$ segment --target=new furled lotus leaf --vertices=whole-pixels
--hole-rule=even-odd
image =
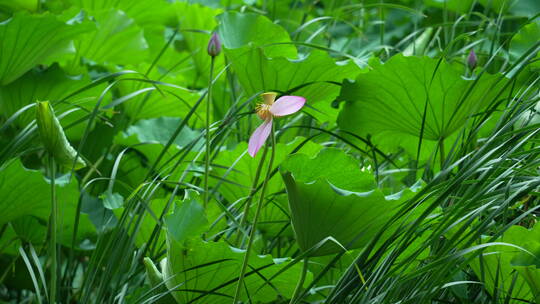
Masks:
[[[38,126],[39,134],[42,143],[45,147],[48,153],[54,158],[57,163],[63,167],[71,169],[72,165],[77,170],[85,167],[86,165],[85,161],[79,156],[77,152],[70,144],[58,119],[55,115],[52,107],[48,101],[36,102],[36,121]]]

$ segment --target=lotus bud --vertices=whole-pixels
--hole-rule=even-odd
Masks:
[[[477,57],[473,49],[472,51],[472,48],[467,58],[467,62],[468,66],[471,71],[474,70],[477,64]]]
[[[209,55],[213,57],[217,56],[220,54],[221,50],[221,42],[216,32],[214,32],[211,37],[208,44],[207,50]]]

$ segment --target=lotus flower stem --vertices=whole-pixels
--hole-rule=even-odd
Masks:
[[[56,173],[55,167],[56,165],[52,154],[48,153],[48,161],[50,178],[51,192],[51,212],[49,221],[50,235],[51,236],[50,241],[49,255],[51,259],[51,267],[50,271],[51,275],[50,287],[49,298],[50,296],[49,303],[56,303],[57,281],[57,219],[58,209],[56,195],[55,177]]]
[[[264,201],[266,189],[270,178],[273,166],[275,155],[276,144],[275,142],[274,127],[272,126],[270,134],[272,148],[269,161],[265,179],[262,186],[260,196],[250,232],[249,231],[248,241],[238,281],[236,288],[233,302],[234,304],[238,303],[241,294],[242,286],[246,271],[253,243],[258,221]]]
[[[268,148],[268,146],[266,146],[256,171],[254,180],[252,185],[250,194],[246,200],[241,220],[239,226],[237,234],[235,243],[238,248],[240,248],[243,240],[241,232],[242,227],[246,224],[247,218],[249,213],[251,202],[256,192],[259,179],[266,156]]]
[[[205,142],[205,161],[204,184],[204,207],[206,208],[208,204],[209,198],[208,178],[209,174],[211,153],[210,152],[210,110],[212,102],[211,100],[213,79],[214,59],[216,58],[212,55],[211,59],[208,88],[206,110],[206,126],[205,133],[206,137]]]

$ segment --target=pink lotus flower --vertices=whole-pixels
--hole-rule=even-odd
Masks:
[[[254,132],[250,138],[248,146],[248,152],[253,158],[266,141],[272,130],[272,123],[273,117],[278,117],[292,114],[300,110],[304,105],[306,101],[304,97],[296,96],[282,96],[275,101],[277,94],[272,92],[270,92],[261,94],[264,102],[258,105],[256,109],[257,115],[264,121]]]

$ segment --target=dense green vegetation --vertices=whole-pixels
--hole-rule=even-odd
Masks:
[[[538,223],[540,183],[540,0],[527,0],[0,0],[0,303],[487,303],[540,303],[540,227]]]

